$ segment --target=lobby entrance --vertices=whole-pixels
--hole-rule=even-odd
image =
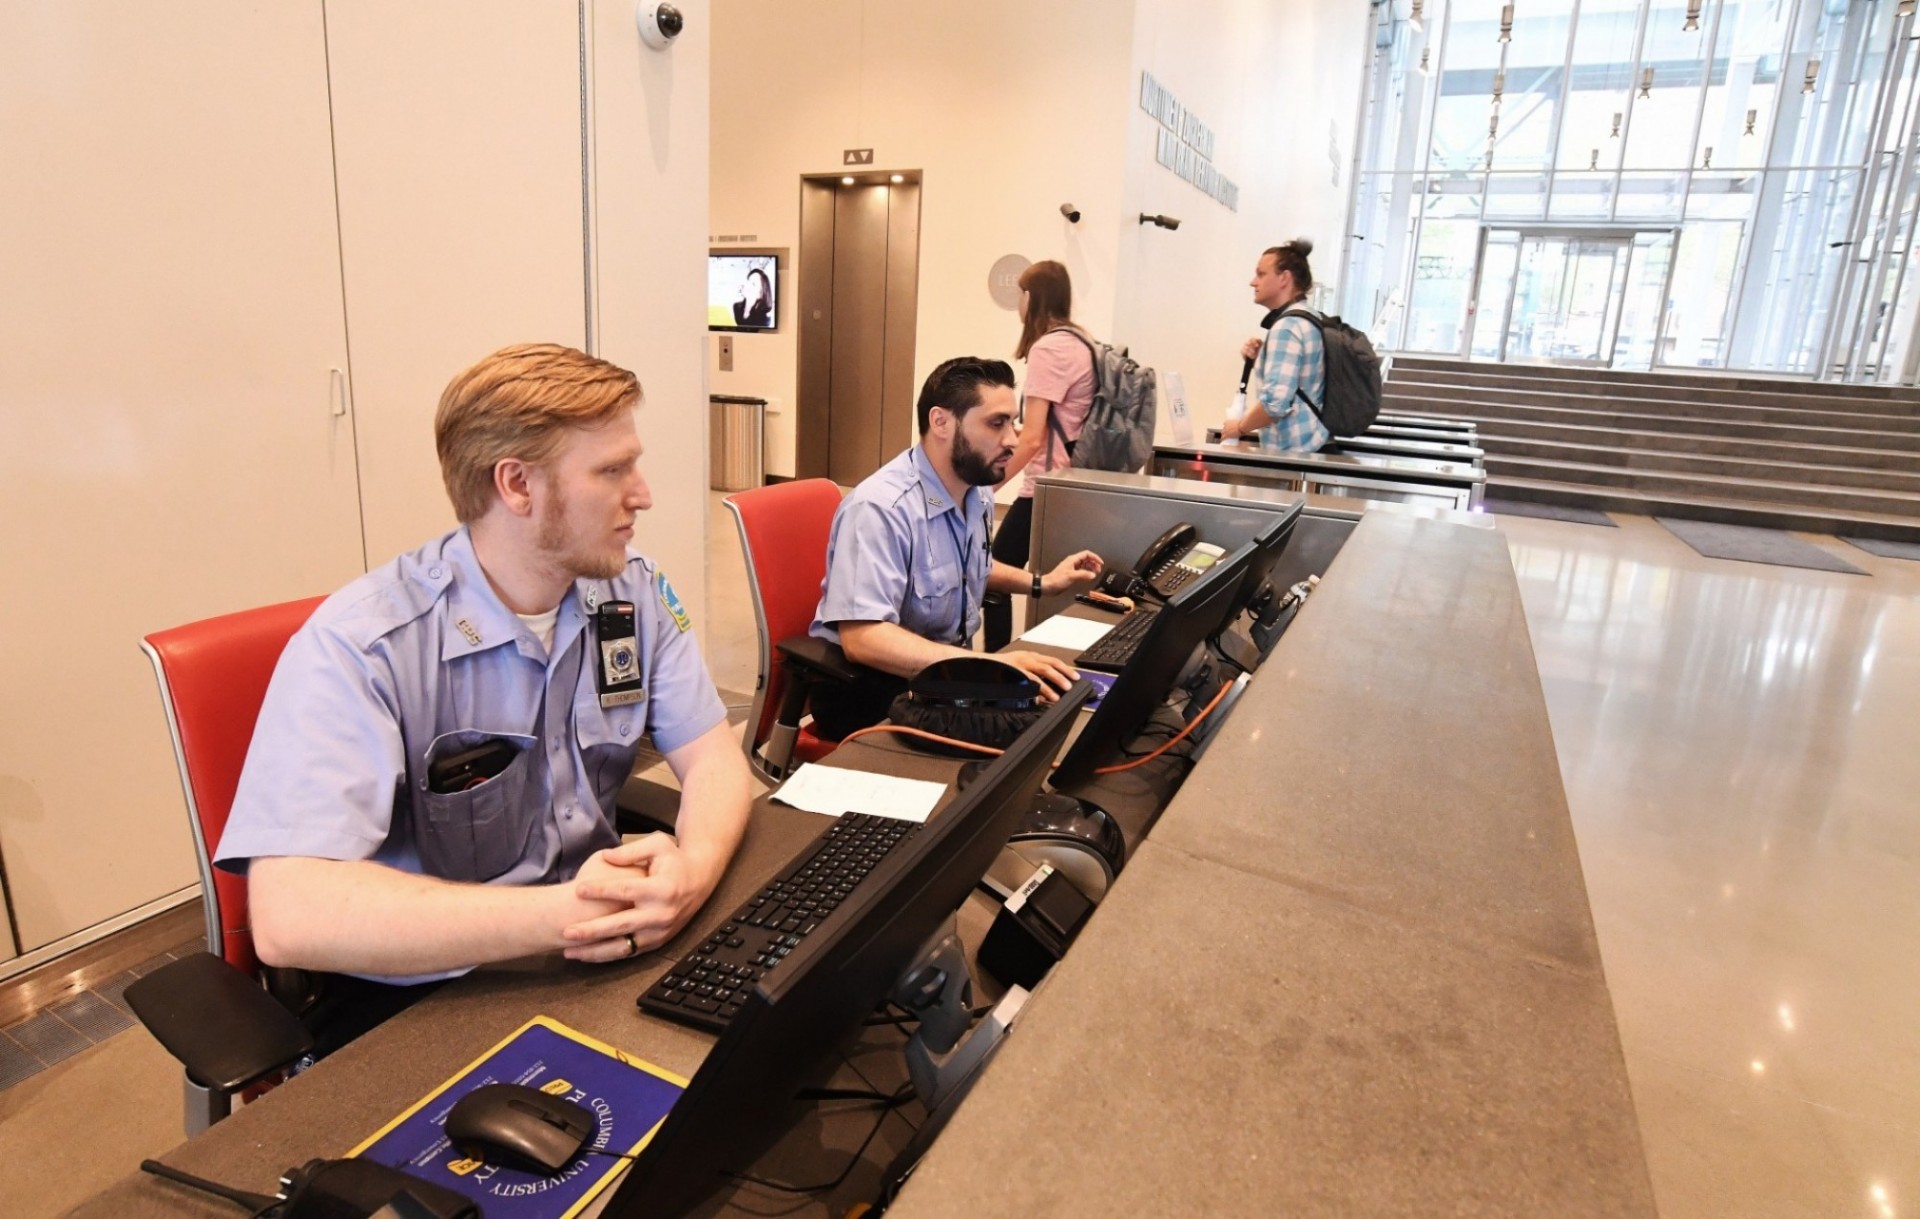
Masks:
[[[1470,359],[1634,369],[1650,369],[1661,342],[1677,232],[1672,229],[1583,229],[1484,226],[1481,230],[1472,292],[1468,304]]]

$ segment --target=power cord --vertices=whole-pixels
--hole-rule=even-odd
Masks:
[[[793,1185],[744,1174],[726,1174],[730,1179],[783,1193],[802,1194],[814,1194],[832,1190],[842,1184],[860,1162],[890,1113],[913,1098],[914,1092],[912,1084],[907,1084],[891,1095],[868,1094],[877,1098],[881,1110],[875,1122],[840,1172],[831,1180],[810,1185]]]

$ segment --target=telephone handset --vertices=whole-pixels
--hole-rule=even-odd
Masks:
[[[1197,531],[1190,523],[1180,523],[1170,528],[1147,547],[1131,570],[1110,572],[1103,582],[1102,591],[1115,596],[1147,597],[1166,601],[1225,555],[1224,549],[1198,540]]]

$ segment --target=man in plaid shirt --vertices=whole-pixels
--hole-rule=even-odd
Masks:
[[[1281,318],[1271,324],[1264,339],[1249,339],[1241,351],[1244,358],[1257,358],[1255,369],[1259,384],[1258,396],[1241,418],[1227,420],[1222,427],[1223,442],[1257,435],[1263,448],[1293,451],[1316,451],[1330,440],[1330,433],[1303,395],[1317,405],[1325,400],[1325,343],[1313,323],[1298,316]],[[1312,281],[1306,258],[1312,247],[1308,240],[1300,239],[1264,251],[1251,281],[1255,302],[1274,312],[1288,308],[1305,298]]]

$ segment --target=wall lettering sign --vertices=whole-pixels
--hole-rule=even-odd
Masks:
[[[1149,72],[1141,71],[1140,108],[1158,120],[1161,129],[1157,133],[1156,161],[1229,209],[1236,212],[1239,186],[1216,169],[1211,160],[1215,147],[1215,133],[1175,99]]]

